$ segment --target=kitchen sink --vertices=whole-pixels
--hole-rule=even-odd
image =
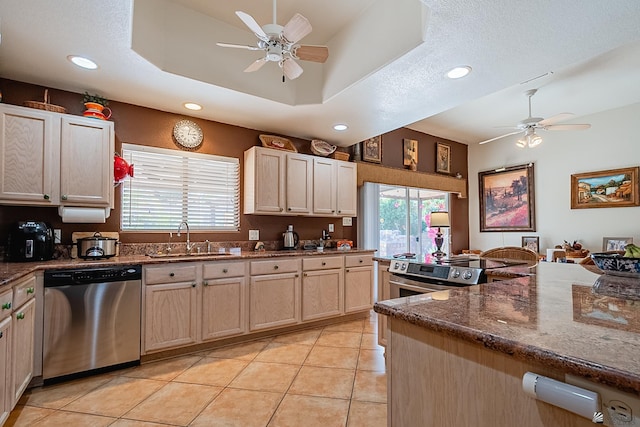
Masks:
[[[223,253],[214,252],[216,253],[199,253],[195,252],[193,253],[164,253],[148,254],[146,255],[152,258],[183,258],[204,257],[208,258],[217,257],[222,257],[235,255],[227,252]]]

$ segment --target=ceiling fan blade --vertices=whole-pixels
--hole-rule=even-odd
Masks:
[[[483,144],[491,142],[505,137],[517,134],[523,132],[520,130],[512,132],[500,136],[489,139],[479,142],[479,144]]]
[[[284,74],[289,80],[293,80],[299,77],[303,73],[303,69],[295,60],[291,59],[285,59],[282,65]]]
[[[282,31],[282,35],[287,41],[291,43],[295,43],[303,38],[307,35],[312,31],[312,27],[309,21],[305,17],[298,13],[296,13],[284,27]]]
[[[255,35],[260,39],[264,41],[269,41],[269,38],[262,28],[255,20],[252,16],[244,12],[240,11],[235,11],[236,14]]]
[[[262,58],[255,61],[248,66],[244,71],[245,72],[253,72],[258,70],[268,61],[266,58]]]
[[[262,49],[256,46],[245,45],[241,45],[225,43],[218,42],[216,45],[221,47],[234,48],[252,50],[262,50]]]
[[[327,60],[329,54],[328,47],[324,46],[301,45],[294,48],[293,55],[297,58],[302,60],[323,63]]]
[[[575,116],[574,114],[570,113],[561,113],[543,120],[539,122],[539,125],[543,126],[550,125],[554,123],[565,121]]]
[[[556,131],[557,130],[583,130],[588,129],[592,126],[589,124],[561,124],[557,125],[549,125],[543,126],[543,129]]]

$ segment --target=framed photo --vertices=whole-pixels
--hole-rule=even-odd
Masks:
[[[451,173],[451,169],[450,160],[451,162],[450,154],[451,146],[440,143],[437,143],[436,148],[436,172],[449,174]]]
[[[638,191],[639,167],[632,167],[630,168],[616,169],[585,173],[571,175],[571,209],[621,207],[640,206],[640,196]]]
[[[529,249],[537,253],[539,253],[539,237],[537,236],[522,236],[522,247]]]
[[[381,163],[382,142],[381,135],[363,141],[363,151],[362,149],[363,160],[368,162]]]
[[[403,165],[407,167],[411,170],[417,170],[418,156],[418,144],[417,140],[407,139],[403,139]]]
[[[533,163],[523,165],[501,168],[490,171],[479,172],[480,226],[480,232],[503,231],[536,231],[535,225],[534,170]]]
[[[633,243],[633,237],[603,237],[603,251],[624,251],[627,244]]]

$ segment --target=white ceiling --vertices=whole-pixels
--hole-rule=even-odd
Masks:
[[[640,1],[634,0],[597,1],[593,0],[348,0],[280,0],[277,5],[278,23],[283,24],[297,11],[308,17],[314,29],[301,43],[329,45],[330,59],[323,65],[300,61],[306,72],[297,80],[282,83],[277,65],[269,63],[256,73],[242,73],[245,67],[259,56],[254,52],[216,47],[215,42],[252,43],[253,37],[233,11],[246,11],[262,25],[273,21],[271,0],[237,0],[233,2],[198,0],[136,0],[136,17],[132,0],[91,1],[81,0],[40,1],[4,0],[0,1],[0,73],[2,77],[77,92],[96,92],[110,99],[274,133],[310,139],[319,138],[343,146],[404,126],[459,142],[474,143],[506,132],[494,126],[513,125],[527,116],[526,88],[541,88],[533,99],[533,115],[545,117],[569,111],[580,117],[640,101]],[[100,63],[98,71],[78,70],[65,59],[69,54],[82,54]],[[462,63],[474,67],[469,77],[454,81],[444,78],[445,71]],[[205,108],[198,113],[187,112],[181,105],[187,101],[199,102]],[[333,123],[346,122],[350,130],[340,133],[331,130]]]

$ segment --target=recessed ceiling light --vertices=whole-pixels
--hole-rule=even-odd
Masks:
[[[334,130],[339,131],[343,131],[348,129],[348,126],[345,124],[337,124],[333,126]]]
[[[190,110],[192,110],[197,111],[202,109],[202,106],[196,103],[188,102],[187,102],[183,104],[184,107]]]
[[[98,65],[93,61],[87,58],[79,56],[72,55],[68,55],[67,59],[76,65],[82,68],[93,70],[98,68]]]
[[[466,76],[471,72],[472,68],[469,66],[460,66],[452,69],[447,73],[447,77],[452,79],[456,79],[461,78]]]

